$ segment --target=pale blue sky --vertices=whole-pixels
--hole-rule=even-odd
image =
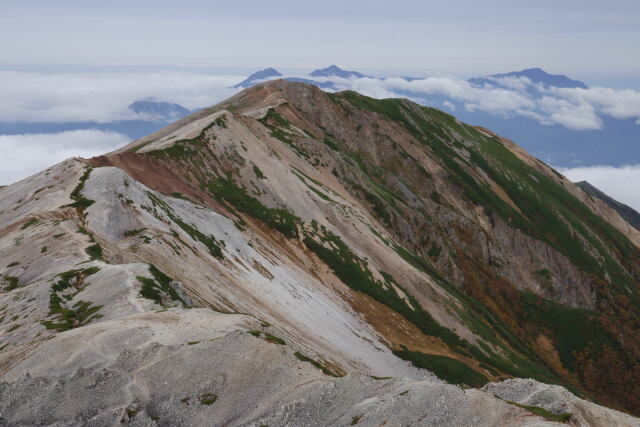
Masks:
[[[284,0],[223,2],[196,0],[170,1],[112,0],[108,1],[70,0],[0,0],[0,68],[69,64],[102,66],[112,64],[149,65],[228,66],[244,70],[268,66],[287,68],[314,68],[336,63],[345,67],[373,73],[452,74],[467,76],[513,70],[536,66],[584,80],[624,80],[640,77],[640,2],[636,0],[550,0],[522,1],[506,0],[390,1],[368,0],[364,1],[332,0],[309,2]]]

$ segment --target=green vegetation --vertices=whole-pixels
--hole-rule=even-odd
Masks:
[[[484,375],[478,372],[459,361],[445,356],[428,354],[422,353],[417,351],[401,350],[399,351],[393,351],[395,355],[405,360],[411,361],[413,365],[428,370],[432,372],[441,379],[453,384],[464,384],[478,388],[486,384],[488,380]]]
[[[357,416],[353,416],[351,421],[350,425],[354,425],[358,424],[361,419],[363,416],[364,415],[359,415]]]
[[[17,288],[19,284],[19,279],[16,277],[7,275],[3,275],[5,276],[2,276],[3,282],[3,291],[8,292]]]
[[[102,305],[94,305],[90,302],[81,300],[75,303],[71,308],[67,308],[61,298],[54,291],[50,295],[49,309],[50,307],[49,315],[55,316],[53,321],[48,320],[40,322],[48,329],[62,332],[85,325],[102,316],[96,313],[102,308]]]
[[[303,239],[304,244],[322,260],[326,263],[341,281],[351,288],[366,294],[400,314],[420,329],[425,334],[439,337],[454,349],[460,347],[469,347],[468,343],[462,340],[452,331],[436,322],[427,312],[423,310],[418,302],[386,273],[382,273],[385,279],[385,283],[375,280],[367,267],[366,262],[355,256],[339,237],[330,232],[326,232],[320,243],[308,236]],[[403,291],[406,296],[406,301],[400,297],[393,287],[395,287]]]
[[[442,251],[442,247],[441,247],[435,243],[432,243],[430,248],[427,254],[429,257],[438,258]]]
[[[88,179],[93,168],[90,166],[85,167],[85,171],[81,177],[78,184],[71,193],[70,197],[74,202],[65,206],[71,207],[75,207],[82,210],[92,205],[96,201],[85,198],[82,194],[85,184]]]
[[[568,423],[572,417],[572,413],[566,413],[556,414],[548,411],[543,408],[535,406],[524,405],[513,401],[506,400],[507,403],[514,405],[527,410],[550,421],[562,423]]]
[[[86,248],[85,247],[85,252],[89,255],[91,260],[103,259],[102,258],[102,250],[101,246],[97,243],[91,245]]]
[[[209,250],[210,254],[215,257],[221,259],[224,257],[222,250],[224,243],[217,240],[214,236],[206,235],[193,226],[185,222],[173,213],[172,209],[166,203],[150,192],[147,192],[147,195],[151,201],[154,207],[159,206],[169,217],[173,221],[194,240],[198,241],[205,245]],[[176,232],[172,231],[175,237],[178,237]]]
[[[282,345],[286,345],[286,342],[282,339],[273,335],[257,330],[251,330],[253,331],[248,331],[248,333],[256,337],[260,337],[264,335],[264,338],[267,342]]]
[[[205,135],[208,130],[217,125],[226,128],[226,120],[224,116],[221,116],[202,129],[199,135],[190,139],[183,139],[175,141],[172,146],[162,149],[157,149],[144,153],[152,156],[161,158],[180,159],[187,158],[199,153],[199,150],[207,146],[207,139]]]
[[[266,179],[266,177],[260,169],[255,165],[253,165],[253,170],[255,174],[258,179]]]
[[[377,218],[381,219],[385,224],[390,225],[391,223],[391,217],[387,210],[386,210],[385,206],[383,202],[380,198],[373,194],[366,192],[365,195],[365,200],[372,205],[373,211]]]
[[[144,227],[146,228],[134,229],[125,231],[124,236],[128,237],[137,235],[145,231],[148,228]]]
[[[223,114],[218,117],[214,120],[215,125],[223,128],[227,128],[226,116],[227,115]]]
[[[279,209],[269,208],[263,205],[259,200],[252,197],[248,194],[245,189],[237,186],[232,179],[219,178],[210,182],[206,185],[206,189],[217,199],[229,203],[237,210],[263,222],[267,225],[277,230],[287,237],[293,238],[298,236],[297,224],[300,219],[285,209]]]
[[[137,276],[136,278],[142,285],[140,292],[140,295],[145,298],[153,300],[157,305],[162,305],[162,293],[168,295],[172,300],[181,302],[184,307],[188,307],[188,305],[171,284],[173,279],[163,273],[152,264],[149,264],[149,270],[153,277],[153,279],[142,276]]]
[[[137,152],[148,145],[154,142],[156,140],[151,140],[146,142],[130,148],[126,151],[129,152]]]
[[[57,276],[60,278],[52,287],[53,292],[60,292],[72,286],[79,288],[82,284],[85,279],[90,276],[97,273],[101,269],[98,267],[92,267],[81,270],[70,270],[60,274]]]
[[[215,394],[209,393],[205,393],[200,396],[200,403],[204,405],[210,405],[214,403],[218,398],[219,397]]]
[[[71,300],[80,291],[85,279],[99,271],[99,267],[91,267],[81,270],[71,270],[57,275],[60,279],[52,285],[49,303],[49,315],[55,316],[53,320],[49,320],[40,322],[48,329],[55,330],[60,332],[88,324],[93,320],[103,317],[99,314],[95,314],[103,307],[100,305],[92,305],[92,303],[87,301],[78,301],[70,308],[66,306],[65,300]],[[75,292],[65,294],[63,299],[58,293],[62,292],[72,287],[75,287]]]
[[[320,191],[313,186],[307,182],[307,180],[324,189],[326,187],[316,180],[311,178],[302,172],[295,168],[292,169],[293,174],[297,176],[308,188],[316,194],[322,199],[332,203],[337,203],[324,193]]]
[[[616,339],[599,326],[597,314],[591,311],[567,307],[538,297],[530,292],[521,293],[518,304],[528,322],[532,322],[542,329],[550,332],[555,336],[556,347],[561,361],[565,367],[571,371],[575,371],[575,355],[587,349],[596,354],[605,345],[616,347]]]
[[[24,230],[32,226],[40,224],[42,222],[38,219],[36,218],[32,218],[26,222],[21,226],[21,230]]]
[[[323,140],[324,144],[325,144],[330,148],[335,151],[340,151],[341,147],[341,145],[337,142],[331,138],[327,137],[324,137]]]
[[[7,328],[7,333],[13,332],[14,331],[18,329],[22,325],[18,324],[16,324],[14,325],[8,329]]]
[[[268,128],[272,137],[278,139],[292,148],[299,156],[307,158],[309,157],[309,153],[302,147],[295,143],[293,139],[293,135],[283,129],[290,129],[292,128],[291,124],[274,109],[270,108],[265,116],[259,120],[264,126]]]
[[[326,375],[335,377],[339,377],[343,376],[339,374],[332,371],[323,365],[299,352],[295,352],[294,355],[295,357],[304,362],[307,362],[319,369]]]
[[[48,251],[48,247],[46,246],[42,246],[40,252],[42,253],[46,253]]]
[[[560,185],[521,160],[500,142],[481,133],[474,128],[457,122],[454,117],[435,109],[419,106],[404,100],[395,99],[375,100],[351,91],[331,96],[343,98],[354,106],[382,115],[391,120],[401,123],[415,138],[428,146],[450,172],[450,179],[459,186],[474,203],[483,207],[488,216],[496,214],[515,227],[536,238],[545,241],[568,257],[580,268],[604,278],[605,269],[612,277],[612,282],[622,288],[625,284],[630,285],[629,278],[612,258],[612,253],[591,233],[596,233],[621,254],[638,262],[638,252],[625,236],[593,212]],[[499,197],[487,186],[470,175],[467,169],[477,167],[481,169],[502,188],[521,210],[517,211]],[[449,145],[460,144],[455,134],[470,136],[476,143],[464,145],[470,154],[470,161],[456,153]],[[604,261],[603,266],[585,249],[580,239],[575,238],[576,231],[595,248]]]

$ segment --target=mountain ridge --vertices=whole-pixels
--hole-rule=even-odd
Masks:
[[[443,112],[401,100],[374,100],[352,92],[329,94],[309,85],[278,80],[252,87],[215,106],[201,110],[120,149],[88,161],[72,160],[0,191],[3,258],[12,263],[4,275],[17,278],[16,287],[1,296],[57,300],[49,295],[70,295],[74,303],[100,308],[82,320],[91,323],[54,336],[52,342],[94,331],[106,321],[119,321],[117,313],[154,318],[153,308],[168,310],[176,329],[189,328],[187,304],[222,312],[249,313],[236,321],[250,333],[222,335],[242,353],[252,346],[288,370],[293,360],[317,368],[320,378],[346,375],[346,380],[332,380],[338,390],[349,381],[366,381],[359,376],[412,378],[423,383],[425,400],[435,388],[454,394],[462,407],[481,398],[493,409],[481,416],[495,416],[493,422],[518,424],[527,413],[521,408],[500,412],[507,404],[479,391],[459,393],[419,368],[426,368],[445,381],[481,387],[486,383],[520,375],[561,384],[578,393],[617,407],[634,408],[633,392],[611,382],[615,377],[575,356],[601,361],[604,356],[623,367],[633,366],[616,347],[607,348],[625,319],[636,311],[638,233],[623,237],[626,223],[604,203],[590,199],[563,176],[490,131],[465,125]],[[41,327],[36,323],[14,329],[9,353],[0,353],[0,368],[7,362],[17,391],[28,385],[15,379],[39,353],[28,345]],[[542,194],[558,209],[542,213],[569,225],[556,231],[556,237],[577,233],[571,244],[550,236],[550,223],[527,207]],[[579,325],[577,342],[558,324],[545,324],[543,329],[523,321],[525,312],[537,318],[559,315]],[[583,420],[586,402],[570,397],[561,411]],[[176,351],[161,346],[163,353],[195,357],[200,344],[181,343]],[[85,259],[84,250],[93,259],[59,285],[56,277]],[[207,393],[216,393],[224,406],[233,393],[214,381]],[[42,261],[24,261],[42,253],[61,264],[56,271]],[[46,315],[46,301],[35,318],[55,322],[56,306]],[[589,406],[591,414],[627,419],[603,408]],[[159,409],[145,399],[139,412],[154,416]],[[123,289],[108,278],[116,273],[127,277]],[[446,411],[442,421],[453,426],[462,421]],[[62,232],[70,236],[67,250],[54,236]],[[359,414],[345,409],[341,423],[347,424]],[[126,297],[108,298],[100,294],[110,288]],[[633,349],[635,336],[632,330],[623,344]],[[595,325],[604,331],[594,337],[585,332]],[[371,407],[362,414],[368,422],[376,419]],[[400,380],[388,380],[402,396]],[[596,344],[604,345],[604,354],[590,348]],[[609,326],[591,312],[610,318]],[[46,174],[57,176],[51,189]],[[214,340],[205,347],[219,353]],[[259,415],[273,414],[268,404]],[[193,342],[216,338],[193,336]],[[606,391],[598,375],[605,375]],[[93,265],[103,270],[89,274]],[[281,357],[270,346],[282,348]],[[395,413],[391,405],[384,418]]]
[[[628,205],[619,202],[606,194],[586,181],[582,181],[575,184],[591,196],[602,200],[610,207],[618,212],[622,218],[626,220],[630,224],[637,229],[640,229],[640,214]]]

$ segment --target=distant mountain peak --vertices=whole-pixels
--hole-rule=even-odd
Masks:
[[[487,83],[494,83],[496,79],[525,77],[535,84],[541,84],[548,87],[567,88],[581,88],[586,89],[587,85],[580,81],[572,79],[564,75],[551,74],[539,67],[530,68],[501,74],[494,74],[489,76],[470,79],[469,81],[473,84],[480,85]]]
[[[144,116],[152,120],[169,122],[174,121],[191,113],[192,111],[178,104],[159,101],[152,99],[136,100],[127,107],[137,114]]]
[[[356,71],[352,71],[344,70],[339,67],[335,65],[329,65],[331,66],[322,69],[318,69],[308,74],[314,77],[331,77],[352,78],[350,77],[360,78],[369,77],[365,75]]]
[[[273,77],[279,77],[283,75],[274,68],[269,67],[265,69],[258,71],[252,74],[247,78],[241,82],[233,86],[233,88],[246,88],[251,86],[263,80]]]

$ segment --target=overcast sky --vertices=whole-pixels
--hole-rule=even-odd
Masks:
[[[388,1],[368,0],[305,2],[289,0],[254,1],[157,0],[153,1],[121,0],[100,1],[66,0],[1,0],[0,8],[0,66],[50,64],[104,65],[112,64],[153,65],[224,65],[236,67],[319,67],[333,63],[365,71],[388,70],[440,73],[472,74],[500,72],[537,66],[580,79],[621,79],[640,76],[640,0],[547,0],[525,1],[501,0],[449,0],[445,1],[401,0]]]

